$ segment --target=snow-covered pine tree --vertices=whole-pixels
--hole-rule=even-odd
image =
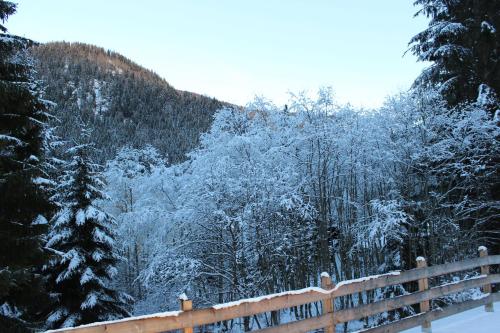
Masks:
[[[445,123],[433,129],[438,137],[449,139],[436,142],[449,144],[457,134],[469,136],[471,132],[477,135],[468,137],[466,141],[457,141],[462,145],[450,146],[452,150],[446,151],[446,158],[438,163],[436,160],[439,155],[429,155],[427,160],[432,163],[423,169],[438,171],[434,189],[430,193],[442,193],[441,197],[447,201],[447,208],[443,205],[443,210],[453,208],[466,211],[465,216],[459,219],[457,212],[453,214],[455,220],[460,222],[463,230],[479,229],[481,234],[494,248],[500,244],[497,217],[500,188],[498,167],[500,159],[494,152],[498,149],[498,136],[493,135],[489,141],[480,141],[483,135],[488,136],[492,133],[488,119],[481,118],[483,123],[475,122],[482,110],[486,110],[490,117],[499,124],[500,110],[500,31],[500,1],[482,0],[418,0],[413,3],[422,7],[416,15],[425,15],[430,18],[429,27],[412,38],[410,42],[410,51],[417,56],[419,60],[432,62],[431,66],[422,72],[415,82],[415,86],[425,90],[430,86],[436,88],[445,99],[452,113],[462,113],[464,117],[442,114],[443,119],[457,123]],[[466,132],[461,128],[464,124],[471,126]],[[472,150],[467,145],[471,142],[475,142]],[[485,186],[480,185],[484,181]]]
[[[417,56],[420,61],[429,61],[433,64],[422,73],[416,81],[416,85],[436,85],[451,106],[455,106],[463,102],[472,102],[477,100],[482,103],[493,113],[499,108],[500,80],[499,48],[500,44],[500,2],[488,0],[418,0],[413,3],[422,7],[415,15],[425,15],[431,19],[427,29],[413,37],[410,42],[410,51]]]
[[[41,313],[46,300],[42,277],[38,272],[47,259],[43,238],[47,231],[47,221],[45,217],[51,215],[53,208],[44,189],[47,181],[44,171],[44,154],[48,102],[40,98],[40,87],[34,78],[33,62],[26,49],[34,43],[27,39],[7,34],[4,26],[0,24],[0,332],[22,332],[38,326],[36,322],[42,317]],[[0,1],[0,18],[1,24],[16,11],[16,5],[6,1]]]
[[[67,150],[71,157],[62,176],[54,199],[60,208],[51,221],[51,229],[47,246],[58,253],[49,263],[46,268],[49,276],[49,288],[54,298],[53,310],[47,318],[47,325],[52,328],[65,327],[118,318],[130,315],[125,308],[130,299],[128,295],[115,291],[110,285],[117,272],[115,267],[120,259],[115,248],[114,231],[116,223],[113,217],[96,207],[96,201],[107,198],[101,189],[104,185],[100,178],[100,166],[92,162],[90,158],[91,144],[81,144]]]

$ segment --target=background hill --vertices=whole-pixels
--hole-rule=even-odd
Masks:
[[[94,128],[93,137],[98,147],[103,152],[101,156],[103,160],[113,158],[117,149],[125,145],[139,147],[150,144],[166,155],[172,164],[185,159],[185,154],[197,145],[200,134],[208,129],[212,121],[212,114],[225,104],[213,98],[189,92],[176,90],[157,74],[136,64],[122,55],[95,46],[79,43],[56,42],[39,45],[33,48],[39,78],[43,80],[46,87],[45,97],[57,103],[55,112],[61,121],[58,132],[65,140],[79,135],[79,125],[82,119]]]

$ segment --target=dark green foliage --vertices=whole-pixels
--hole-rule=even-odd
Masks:
[[[14,3],[7,1],[0,1],[0,20],[4,23],[10,15],[14,14],[16,10],[16,6]],[[1,32],[5,32],[7,31],[6,27],[1,24],[0,25],[0,30]]]
[[[65,139],[76,139],[79,134],[79,122],[81,118],[94,128],[96,147],[103,152],[98,156],[102,161],[112,159],[121,146],[143,147],[148,144],[153,145],[173,163],[186,160],[185,154],[197,145],[200,133],[208,130],[216,110],[222,107],[223,103],[211,98],[175,89],[153,72],[145,69],[120,55],[94,46],[77,43],[68,43],[60,42],[37,46],[32,52],[39,61],[37,68],[41,78],[48,84],[46,91],[47,97],[58,104],[55,111],[61,122],[59,134]]]
[[[46,115],[46,103],[37,97],[38,93],[35,82],[32,77],[32,67],[25,49],[32,43],[28,40],[0,33],[0,306],[0,331],[21,331],[34,326],[46,301],[42,280],[39,270],[47,258],[43,245],[47,224],[44,216],[48,216],[52,208],[44,192],[39,184],[43,179],[44,174],[41,168],[44,150],[44,134]],[[0,6],[0,19],[4,20],[16,9],[12,4],[1,1]]]
[[[410,42],[410,51],[416,55],[420,61],[429,61],[433,64],[421,74],[415,83],[420,86],[436,85],[451,107],[463,102],[473,102],[477,100],[480,89],[483,96],[497,101],[488,102],[487,106],[493,113],[498,107],[498,101],[497,97],[500,92],[500,1],[492,0],[418,0],[413,3],[422,7],[415,15],[425,15],[431,19],[427,29],[413,37]]]

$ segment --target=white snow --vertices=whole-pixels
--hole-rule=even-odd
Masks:
[[[291,295],[301,294],[309,292],[317,292],[325,294],[328,294],[332,292],[331,290],[327,291],[321,288],[317,287],[311,287],[305,288],[299,290],[289,291],[278,293],[262,296],[236,301],[215,305],[211,307],[216,310],[219,309],[228,308],[240,305],[246,303],[252,303],[270,299],[282,296]]]
[[[70,314],[63,323],[62,326],[64,328],[68,328],[74,326],[77,321],[81,320],[81,316],[78,314]]]
[[[500,302],[495,302],[494,307],[496,312],[485,312],[484,307],[483,306],[432,322],[432,333],[467,333],[471,332],[476,333],[489,333],[498,332],[500,327]],[[402,331],[405,333],[421,333],[421,327],[416,327],[409,330]]]
[[[436,34],[447,35],[458,35],[463,32],[467,31],[467,29],[463,24],[454,22],[442,22],[438,24],[437,23],[435,27],[434,28]]]
[[[416,260],[417,262],[424,261],[425,261],[425,258],[421,256],[417,257]]]
[[[487,251],[487,248],[484,246],[479,246],[478,249],[479,252],[486,251]]]
[[[81,285],[83,285],[92,280],[96,278],[96,277],[91,268],[89,267],[87,267],[81,277],[80,280]]]
[[[118,271],[117,271],[116,267],[115,267],[111,265],[110,265],[106,268],[106,272],[109,277],[112,278],[117,275]]]
[[[327,278],[331,276],[326,272],[322,272],[320,276],[323,278],[323,277]]]
[[[178,316],[182,311],[169,311],[165,312],[157,313],[149,315],[137,316],[129,318],[125,318],[117,320],[105,321],[88,324],[75,327],[70,327],[62,329],[49,330],[44,333],[52,333],[63,332],[71,331],[77,329],[94,327],[129,321],[136,320],[152,318],[158,318],[174,316]]]
[[[86,221],[85,216],[85,212],[81,209],[79,209],[76,213],[75,217],[76,219],[76,224],[80,226],[84,224],[85,224]]]
[[[48,322],[51,323],[59,321],[63,316],[67,316],[68,314],[68,310],[65,308],[59,307],[51,313],[47,319]]]
[[[55,182],[49,179],[41,177],[35,177],[37,178],[33,178],[32,181],[35,185],[54,185],[55,183]]]
[[[462,280],[458,279],[454,281],[447,283],[442,284],[439,286],[444,286],[457,284],[462,282],[465,281],[473,280],[477,279],[481,279],[487,277],[487,275],[479,275],[465,279]],[[482,294],[483,297],[483,295],[487,296],[490,294]],[[479,298],[481,298],[480,296]],[[477,299],[476,297],[475,299]]]
[[[370,276],[361,278],[343,281],[339,282],[333,290],[337,290],[338,289],[342,286],[354,283],[357,283],[367,281],[373,279],[379,278],[385,276],[391,276],[400,275],[400,271],[393,271],[395,272],[390,272],[385,274],[375,275]]]
[[[94,241],[104,243],[111,245],[115,244],[114,243],[114,240],[105,232],[99,228],[97,227],[95,227],[93,231],[93,237]]]
[[[99,296],[97,293],[93,292],[89,293],[91,294],[88,294],[85,300],[80,306],[81,310],[86,309],[93,308],[97,303]]]
[[[486,21],[483,21],[481,24],[481,32],[487,32],[491,34],[497,33],[496,32],[496,30],[494,26],[490,23]]]
[[[60,282],[65,280],[73,274],[76,268],[80,266],[84,261],[84,259],[79,252],[74,249],[71,249],[63,255],[61,263],[66,263],[68,260],[69,262],[67,269],[61,272],[58,276],[56,280],[57,283],[61,283]]]
[[[47,225],[48,223],[47,219],[43,216],[42,215],[38,215],[34,220],[32,223],[32,225]]]
[[[103,96],[102,89],[104,85],[105,87],[106,82],[101,82],[96,79],[94,79],[94,92],[95,106],[94,113],[97,117],[103,113],[107,112],[109,108],[109,104],[108,100],[104,97]]]
[[[94,219],[101,223],[103,223],[106,219],[106,214],[92,206],[90,206],[86,208],[85,215],[86,219]]]
[[[102,251],[98,249],[96,250],[92,253],[92,259],[96,261],[96,262],[100,262],[104,256],[104,252],[102,252]]]
[[[214,309],[218,309],[227,308],[240,305],[246,303],[251,303],[258,302],[264,300],[268,300],[273,298],[282,296],[291,295],[301,294],[309,292],[318,292],[324,294],[329,294],[339,289],[340,287],[354,283],[357,283],[374,279],[385,276],[389,276],[400,275],[400,271],[396,271],[383,274],[379,275],[375,275],[349,280],[339,282],[335,287],[335,288],[327,291],[321,288],[317,287],[312,287],[300,289],[299,290],[289,291],[251,298],[215,305],[211,307]]]
[[[183,293],[179,295],[178,298],[180,300],[184,301],[188,300],[188,298],[186,294],[184,293]]]
[[[22,311],[21,313],[15,306],[12,306],[6,302],[1,305],[0,306],[0,315],[11,318],[16,318],[22,315]]]
[[[1,134],[0,135],[0,140],[2,141],[13,142],[18,145],[24,145],[25,143],[19,139],[15,137],[7,135]]]
[[[34,155],[30,155],[28,159],[27,160],[28,162],[33,163],[39,162],[39,159]]]
[[[496,101],[497,100],[495,91],[490,87],[486,84],[482,83],[478,88],[478,94],[476,102],[482,107],[490,105],[495,105]]]

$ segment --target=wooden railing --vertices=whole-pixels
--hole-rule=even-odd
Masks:
[[[491,284],[500,283],[500,274],[489,274],[489,265],[500,265],[500,255],[488,256],[486,247],[479,247],[480,257],[436,266],[427,267],[425,259],[421,257],[417,258],[417,268],[407,271],[395,272],[353,280],[333,284],[328,274],[321,274],[321,288],[313,287],[217,305],[201,309],[192,309],[192,302],[185,299],[181,300],[181,310],[145,316],[127,318],[122,320],[96,323],[77,327],[48,331],[54,333],[155,333],[182,329],[186,333],[193,332],[193,328],[233,319],[247,317],[268,312],[281,310],[316,302],[321,302],[323,311],[321,315],[302,320],[291,322],[254,331],[259,333],[284,332],[290,333],[305,332],[322,329],[329,333],[335,332],[335,325],[372,316],[382,312],[389,311],[420,303],[421,313],[392,323],[364,330],[363,333],[395,332],[422,325],[422,332],[431,332],[431,321],[484,305],[487,311],[493,311],[493,302],[500,301],[500,293],[491,293]],[[417,281],[420,291],[337,311],[333,307],[335,298],[375,289]],[[448,306],[442,309],[431,310],[429,300],[477,287],[482,287],[484,297]],[[481,268],[481,275],[476,277],[430,288],[427,279],[438,276]]]

